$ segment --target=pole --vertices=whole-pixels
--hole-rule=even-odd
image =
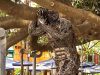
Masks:
[[[27,71],[27,75],[29,75],[29,66],[27,66],[26,73]],[[27,61],[29,61],[29,53],[27,56]]]
[[[5,72],[5,62],[6,50],[6,39],[5,30],[2,28],[0,28],[0,75],[6,75]]]
[[[20,50],[21,56],[21,75],[23,75],[24,66],[23,65],[23,53],[24,49],[22,49]]]
[[[26,44],[26,50],[29,51],[29,42],[27,40],[25,44]],[[29,67],[28,65],[26,70],[27,74],[25,75],[29,75]],[[27,61],[29,61],[30,54],[28,52],[27,57]]]
[[[32,75],[36,75],[36,51],[33,51],[34,55],[33,62],[33,68]]]

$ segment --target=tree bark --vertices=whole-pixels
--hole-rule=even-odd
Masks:
[[[64,47],[62,48],[58,48],[54,50],[55,52],[55,56],[56,54],[55,59],[56,64],[57,68],[56,71],[56,75],[78,75],[78,71],[80,63],[79,56],[75,48],[72,48]],[[72,44],[73,44],[73,43],[72,42]]]
[[[17,43],[22,40],[28,36],[28,28],[27,27],[25,28],[19,29],[21,30],[15,33],[15,34],[10,37],[7,38],[7,49],[13,45]]]
[[[54,49],[55,55],[55,59],[57,67],[57,75],[77,75],[78,74],[78,70],[80,63],[79,56],[76,50],[76,38],[73,33],[73,30],[72,32],[70,31],[66,31],[70,34],[66,36],[66,40],[65,38],[61,40],[59,38],[59,42],[56,38],[56,43],[54,45],[55,48],[59,48],[58,49]],[[62,48],[63,50],[64,51],[61,50]]]
[[[33,8],[28,6],[24,4],[17,4],[9,0],[0,0],[0,9],[5,12],[9,15],[13,15],[15,17],[22,18],[28,20],[35,20],[37,11],[38,9],[37,8]]]
[[[70,28],[70,25],[66,27],[69,29],[66,31],[68,35],[66,35],[66,37],[62,39],[56,39],[56,41],[54,41],[54,46],[55,50],[54,48],[55,55],[55,59],[57,67],[57,72],[56,70],[57,74],[58,75],[77,75],[78,73],[78,71],[80,63],[79,56],[76,49],[76,39],[75,35],[73,31],[74,30]]]
[[[8,17],[0,17],[0,27],[5,28],[3,29],[8,29],[19,28],[23,28],[28,27],[28,26],[31,21],[27,20],[19,19],[20,18]]]
[[[97,25],[100,24],[100,17],[95,15],[96,14],[93,14],[90,12],[80,9],[78,9],[65,5],[62,3],[58,1],[52,0],[45,1],[45,0],[42,1],[38,0],[32,0],[42,6],[52,10],[58,11],[59,13],[63,13],[66,17],[66,18],[71,20],[74,24],[77,23],[75,24],[79,24],[86,20],[90,21],[92,23],[96,23]],[[11,0],[6,1],[8,0],[1,0],[0,3],[0,9],[4,11],[8,14],[11,15],[25,19],[30,20],[35,20],[36,16],[36,15],[38,8],[33,8],[23,4],[14,4],[16,3],[9,1]],[[51,5],[54,4],[53,6]]]
[[[74,34],[70,33],[70,32],[69,30],[69,35],[67,35],[66,39],[64,39],[60,41],[55,41],[57,42],[53,45],[57,48],[55,50],[54,48],[55,55],[55,59],[57,67],[57,75],[77,75],[78,74],[78,70],[80,63],[79,56],[76,50],[76,37],[75,39]]]
[[[80,63],[79,56],[76,50],[76,39],[72,26],[72,24],[70,23],[71,22],[63,18],[60,18],[60,20],[59,24],[55,25],[49,24],[51,25],[46,25],[44,20],[39,18],[40,25],[43,30],[48,34],[50,42],[49,40],[49,42],[51,46],[54,50],[55,54],[55,59],[57,68],[56,73],[57,71],[56,75],[76,75],[78,74],[78,70]]]
[[[38,3],[42,6],[58,11],[64,14],[66,15],[64,16],[68,16],[65,18],[69,18],[68,17],[72,19],[70,20],[74,23],[78,22],[77,23],[80,25],[76,25],[73,27],[76,27],[75,33],[77,37],[83,37],[89,39],[90,41],[93,40],[99,40],[100,38],[100,31],[99,27],[100,29],[99,23],[100,25],[99,17],[87,12],[87,15],[83,14],[86,13],[82,10],[73,8],[56,1],[53,1],[55,5],[55,6],[52,7],[50,3],[53,2],[48,0],[48,2],[44,1],[46,0],[40,1],[36,0],[38,1],[33,0]],[[38,8],[32,8],[23,4],[14,4],[16,3],[9,1],[11,0],[0,0],[0,9],[6,12],[7,14],[15,16],[15,17],[19,17],[25,19],[32,20],[36,20],[37,16],[36,18],[36,15]],[[6,29],[11,28],[15,28],[15,27],[17,28],[27,26],[28,22],[27,20],[20,20],[19,18],[17,19],[12,19],[14,18],[6,19],[6,17],[4,21],[4,19],[1,20],[0,18],[0,27],[2,27]],[[89,24],[79,24],[81,23],[84,21],[84,17],[83,19],[82,16],[86,17],[85,19],[85,21],[87,17],[90,17],[87,20],[91,22]],[[11,42],[11,45],[16,44],[14,43],[12,44]],[[76,15],[72,15],[74,14],[76,13]],[[19,36],[21,35],[17,36],[17,37],[21,37]],[[18,42],[17,40],[16,43]],[[59,9],[56,9],[57,8]],[[96,23],[98,24],[95,24]],[[24,37],[24,34],[23,35]],[[15,37],[16,39],[16,36]]]
[[[43,0],[43,1],[40,1],[40,0],[33,0],[35,2],[44,7],[55,11],[58,11],[60,13],[64,14],[66,16],[67,19],[71,20],[72,22],[74,22],[75,25],[75,22],[77,23],[79,21],[79,23],[82,23],[83,21],[88,20],[89,22],[94,23],[98,25],[99,24],[100,25],[100,17],[88,11],[86,11],[82,9],[77,9],[73,7],[68,6],[62,3],[55,0]],[[79,20],[77,21],[77,20]]]

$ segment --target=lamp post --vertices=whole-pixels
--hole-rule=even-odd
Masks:
[[[2,28],[0,28],[0,75],[6,75],[5,72],[5,62],[6,50],[6,37],[5,30]]]

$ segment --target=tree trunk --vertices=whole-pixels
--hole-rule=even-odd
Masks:
[[[62,19],[60,25],[61,23],[61,28],[59,28],[63,30],[58,34],[61,34],[63,38],[56,38],[52,44],[51,44],[54,49],[55,55],[56,66],[57,66],[56,72],[57,74],[55,75],[78,75],[78,70],[80,63],[79,56],[76,49],[76,39],[72,26],[70,22],[64,19]]]
[[[78,71],[79,65],[80,64],[79,61],[79,56],[75,48],[71,48],[66,47],[62,48],[59,48],[54,50],[56,55],[55,60],[57,68],[56,71],[56,75],[78,75]],[[72,42],[72,44],[73,44],[73,43]]]
[[[0,75],[5,75],[5,59],[6,57],[5,58],[6,54],[6,41],[5,30],[2,28],[0,28]]]
[[[56,72],[58,73],[55,75],[77,75],[78,73],[79,64],[80,64],[79,56],[76,49],[76,39],[72,26],[72,24],[70,23],[71,22],[63,18],[60,18],[60,22],[57,26],[56,24],[56,27],[52,26],[51,27],[44,24],[43,26],[42,24],[42,28],[48,33],[49,39],[51,39],[50,43],[52,47],[54,49],[55,55],[55,59],[57,68]]]
[[[73,30],[69,28],[71,27],[67,26],[68,28],[68,32],[67,30],[68,35],[66,35],[66,37],[62,39],[55,39],[57,40],[53,43],[54,45],[55,59],[57,68],[56,72],[58,73],[55,75],[78,75],[78,70],[80,63],[79,56],[76,49],[76,40]]]
[[[78,54],[76,50],[76,39],[73,29],[72,25],[70,21],[64,18],[59,18],[59,15],[55,12],[53,10],[51,15],[50,12],[51,14],[51,12],[47,11],[44,10],[46,9],[42,9],[39,11],[44,12],[45,12],[50,15],[49,16],[44,15],[47,17],[47,21],[46,18],[42,18],[40,17],[44,17],[43,14],[45,14],[45,13],[39,14],[38,13],[39,17],[37,21],[38,27],[40,26],[41,30],[43,30],[44,33],[45,31],[48,36],[49,42],[49,43],[54,50],[55,52],[56,57],[55,58],[56,63],[57,67],[57,71],[56,69],[57,75],[77,75],[78,73],[79,63],[80,65],[79,61],[79,57]],[[32,30],[32,34],[34,32],[33,30],[37,30],[33,28],[35,26],[33,23],[31,27],[30,25],[30,31]],[[51,16],[53,17],[50,17]]]
[[[74,36],[73,31],[69,31],[69,33],[68,31],[69,35],[67,35],[66,39],[62,40],[60,41],[62,42],[58,42],[57,40],[57,46],[59,46],[54,49],[55,53],[55,60],[57,68],[56,71],[56,75],[78,75],[78,70],[80,63],[79,56],[76,49],[76,43],[75,45],[76,41],[76,40]],[[67,44],[64,44],[65,43]]]

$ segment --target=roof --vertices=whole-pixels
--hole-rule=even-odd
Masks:
[[[13,49],[15,48],[11,47],[7,50],[15,50]]]
[[[13,62],[13,59],[6,58],[6,68],[13,68],[15,67],[11,64],[15,62],[14,60]]]

